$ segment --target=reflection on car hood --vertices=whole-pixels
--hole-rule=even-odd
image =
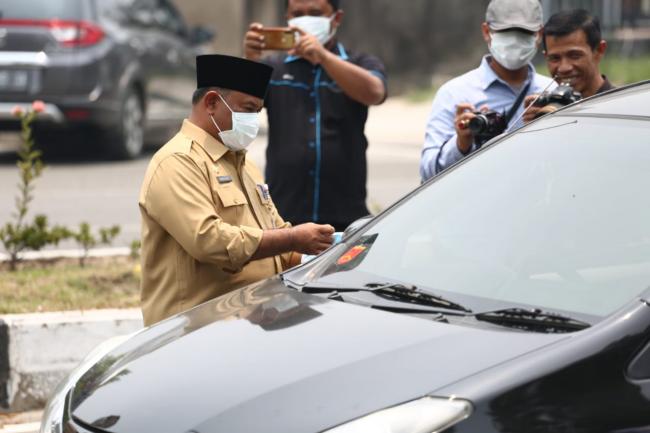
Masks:
[[[329,300],[288,289],[276,278],[231,293],[161,323],[135,336],[103,359],[84,375],[73,391],[71,406],[75,420],[113,432],[283,432],[315,432],[373,411],[419,397],[473,374],[566,337],[561,335],[512,332],[446,324]]]

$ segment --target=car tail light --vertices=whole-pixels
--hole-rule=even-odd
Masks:
[[[44,27],[48,28],[53,36],[62,46],[69,47],[77,47],[94,45],[98,43],[104,38],[105,34],[101,27],[95,24],[85,21],[79,21],[59,20],[55,19],[49,20],[6,19],[0,19],[0,26],[17,26]]]
[[[76,121],[81,120],[85,120],[89,118],[90,116],[90,112],[89,110],[81,109],[68,109],[70,110],[65,110],[64,113],[67,119]]]

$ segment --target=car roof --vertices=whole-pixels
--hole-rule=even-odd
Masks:
[[[650,80],[648,80],[611,90],[602,94],[591,97],[571,105],[560,111],[557,115],[605,117],[646,118],[650,121]]]

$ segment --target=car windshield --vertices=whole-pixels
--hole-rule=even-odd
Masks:
[[[82,8],[82,0],[0,0],[0,19],[33,19],[31,20],[48,19],[75,20],[81,18]]]
[[[321,280],[341,281],[342,273],[348,273],[348,279],[358,281],[361,274],[369,281],[397,281],[415,285],[457,301],[476,311],[503,308],[513,304],[600,317],[610,314],[650,287],[650,195],[647,190],[650,183],[650,121],[615,118],[581,117],[556,117],[536,122],[431,183],[352,240],[342,254],[336,254],[328,264]]]

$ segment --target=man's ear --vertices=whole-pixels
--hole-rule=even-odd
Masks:
[[[209,90],[205,95],[203,99],[203,103],[205,108],[209,110],[215,110],[216,108],[217,103],[218,105],[220,99],[217,92],[213,90]]]
[[[491,41],[490,30],[489,26],[487,22],[483,22],[481,28],[482,28],[482,32],[483,38],[487,45],[489,46]]]
[[[601,40],[598,45],[594,51],[596,56],[597,61],[600,62],[605,54],[605,53],[607,49],[607,43],[605,40]]]
[[[338,27],[341,25],[344,15],[344,11],[341,9],[340,9],[335,12],[335,15],[332,21],[333,27]]]

